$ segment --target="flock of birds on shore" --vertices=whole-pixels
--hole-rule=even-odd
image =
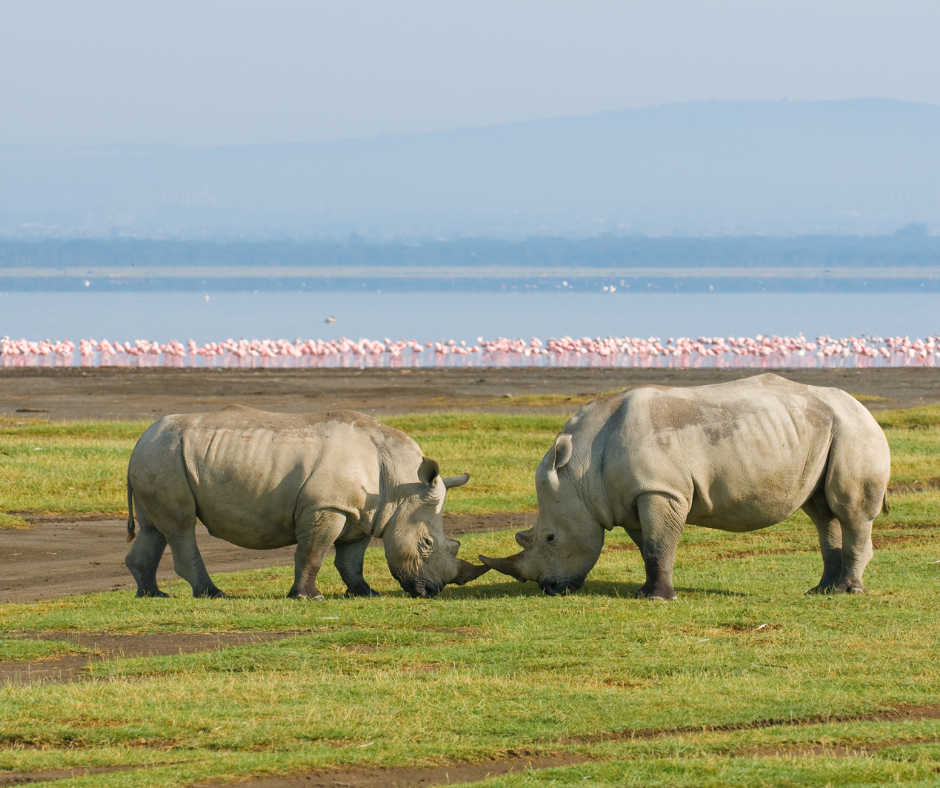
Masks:
[[[902,366],[940,366],[940,333],[923,339],[866,336],[838,338],[822,336],[810,341],[803,337],[757,335],[753,337],[644,338],[630,337],[568,337],[532,340],[500,338],[489,340],[479,337],[475,343],[453,340],[439,341],[352,339],[311,340],[230,339],[198,345],[192,338],[186,342],[117,341],[82,339],[78,342],[0,338],[0,366],[126,366],[298,367],[440,367],[591,366],[681,368],[706,367],[783,368]]]

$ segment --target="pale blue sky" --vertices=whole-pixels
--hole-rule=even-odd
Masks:
[[[940,2],[929,0],[655,0],[640,2],[553,2],[542,0],[280,2],[85,0],[0,0],[0,144],[96,145],[106,143],[163,143],[192,146],[322,140],[458,128],[698,100],[891,98],[940,104]]]

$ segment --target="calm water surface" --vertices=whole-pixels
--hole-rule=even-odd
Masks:
[[[648,336],[753,336],[757,334],[846,336],[859,334],[923,337],[940,332],[940,297],[926,294],[787,294],[475,293],[453,294],[427,293],[262,293],[203,293],[0,293],[0,336],[32,339],[93,339],[165,341],[194,339],[198,343],[235,338],[375,338],[474,341],[477,337]],[[336,323],[324,322],[332,314]]]

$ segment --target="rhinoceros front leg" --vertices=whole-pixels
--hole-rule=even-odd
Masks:
[[[288,594],[289,598],[323,600],[324,598],[317,588],[315,581],[327,553],[341,534],[346,524],[346,514],[333,510],[316,510],[308,516],[303,516],[298,520],[296,528],[297,546],[295,553],[295,581]]]
[[[381,595],[370,587],[364,578],[363,573],[364,558],[371,536],[367,536],[358,540],[335,544],[336,552],[335,565],[343,581],[347,585],[346,597],[377,597]]]
[[[676,550],[684,528],[686,512],[680,510],[679,502],[668,496],[656,494],[647,494],[639,497],[637,501],[639,518],[642,530],[642,551],[646,573],[646,581],[636,593],[637,597],[666,600],[677,598],[672,581],[672,573]]]
[[[169,595],[161,591],[157,584],[156,575],[159,564],[167,544],[167,541],[163,534],[154,527],[138,507],[136,519],[139,527],[139,531],[125,560],[125,564],[138,584],[136,597],[169,597]]]

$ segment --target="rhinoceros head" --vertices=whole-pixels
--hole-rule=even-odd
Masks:
[[[551,595],[562,594],[578,590],[597,561],[603,546],[604,530],[593,516],[585,498],[581,464],[570,462],[573,454],[572,435],[561,433],[536,470],[536,487],[538,502],[538,517],[534,527],[516,534],[516,541],[524,548],[522,552],[503,558],[479,557],[485,565],[521,581],[535,580],[545,592]]]
[[[488,566],[477,566],[456,557],[461,542],[446,537],[443,528],[442,513],[447,489],[465,484],[469,479],[469,473],[459,477],[441,478],[437,462],[424,457],[418,470],[418,484],[405,485],[408,489],[383,535],[386,557],[391,573],[406,591],[415,597],[434,597],[447,584],[463,585],[488,571]]]

